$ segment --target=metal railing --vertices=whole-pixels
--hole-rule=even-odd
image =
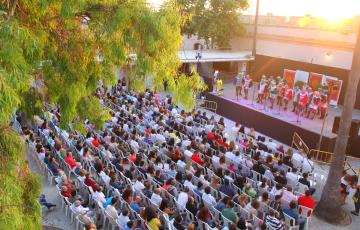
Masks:
[[[213,111],[215,114],[217,110],[217,102],[207,100],[203,99],[198,99],[197,102],[198,103],[197,107],[199,108],[203,108]]]
[[[293,138],[291,146],[293,149],[294,145],[297,149],[301,150],[300,149],[304,150],[304,151],[306,154],[309,153],[309,148],[306,144],[302,139],[299,134],[298,135],[295,131],[293,137]]]
[[[328,152],[315,149],[311,149],[309,153],[309,156],[310,154],[312,160],[318,163],[326,164],[330,164],[332,160],[333,156],[333,154],[332,152]]]

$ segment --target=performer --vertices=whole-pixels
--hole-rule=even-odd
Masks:
[[[308,95],[305,89],[303,89],[298,95],[298,99],[297,114],[300,114],[298,115],[303,116],[305,113],[306,104],[308,103]]]
[[[282,107],[283,99],[285,95],[285,84],[283,80],[279,80],[281,81],[278,84],[278,91],[277,102],[276,104],[281,107]]]
[[[233,84],[235,85],[236,91],[236,95],[238,101],[240,95],[241,96],[242,96],[242,92],[243,82],[242,73],[239,73],[235,76]]]
[[[290,102],[293,98],[293,90],[287,85],[289,84],[285,84],[284,89],[284,111],[287,111],[289,100]]]
[[[215,70],[214,74],[213,83],[213,92],[216,92],[217,91],[216,84],[217,86],[217,82],[219,71],[218,70]]]
[[[270,109],[273,109],[274,103],[278,95],[278,89],[276,83],[276,81],[274,80],[272,80],[269,88],[270,94],[269,93],[270,102],[271,106],[270,104]]]
[[[220,77],[218,77],[216,83],[217,94],[220,96],[222,95],[222,93],[223,87],[222,89],[223,83]]]
[[[265,96],[265,93],[267,85],[267,80],[265,75],[263,75],[261,80],[259,84],[258,92],[257,103],[263,104],[263,100]]]
[[[320,119],[324,119],[326,115],[326,113],[328,106],[328,98],[326,94],[323,94],[321,97],[320,103],[319,108],[320,106]]]
[[[247,75],[246,76],[244,80],[244,87],[245,99],[248,99],[248,96],[249,90],[252,86],[252,80],[249,74]]]
[[[308,114],[309,110],[309,107],[312,101],[313,93],[314,93],[311,87],[307,85],[305,85],[304,88],[305,88],[308,95],[308,101],[306,105],[305,112],[305,114]]]
[[[309,104],[309,107],[307,113],[307,118],[313,120],[316,115],[318,111],[321,98],[321,95],[319,91],[315,91],[312,96],[311,101]]]
[[[292,112],[296,112],[296,110],[298,106],[298,102],[300,90],[300,87],[299,86],[295,86],[293,93],[293,107]]]

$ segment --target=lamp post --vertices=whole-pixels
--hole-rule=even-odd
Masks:
[[[201,51],[199,49],[196,53],[196,56],[195,57],[197,61],[197,72],[199,75],[199,67],[200,61],[202,57]]]

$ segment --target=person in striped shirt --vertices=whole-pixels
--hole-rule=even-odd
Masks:
[[[265,223],[273,229],[278,230],[282,230],[284,229],[284,225],[283,224],[280,220],[275,217],[275,213],[274,211],[270,209],[268,214],[265,218]]]

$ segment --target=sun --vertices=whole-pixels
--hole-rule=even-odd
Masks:
[[[324,19],[331,23],[336,23],[340,21],[341,19],[345,19],[352,18],[356,13],[356,9],[358,9],[360,0],[344,0],[340,1],[336,0],[314,0],[311,5],[308,6],[311,8],[307,9],[312,13],[310,14],[315,15]]]

